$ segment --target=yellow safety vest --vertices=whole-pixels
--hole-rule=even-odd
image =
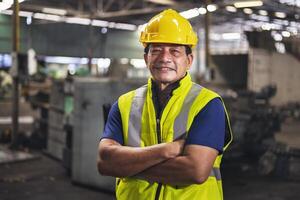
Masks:
[[[174,90],[172,96],[165,107],[158,123],[156,118],[155,109],[152,99],[152,83],[150,78],[148,84],[138,89],[125,94],[118,99],[118,104],[121,114],[124,143],[126,146],[143,147],[154,145],[160,142],[171,142],[183,134],[187,134],[195,117],[206,105],[210,101],[215,98],[221,98],[218,94],[192,82],[189,73],[184,78],[180,80],[179,87]],[[170,185],[162,185],[158,183],[151,183],[147,181],[130,177],[126,178],[117,178],[116,192],[116,196],[118,200],[185,200],[223,200],[223,194],[220,170],[220,166],[222,155],[219,155],[215,161],[210,175],[204,184],[194,184],[182,187]],[[232,140],[232,135],[227,112],[224,106],[226,117],[226,128],[224,152]],[[157,135],[157,128],[160,128],[160,135]],[[159,123],[160,127],[156,127]]]

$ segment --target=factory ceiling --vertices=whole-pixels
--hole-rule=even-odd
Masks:
[[[216,5],[218,9],[214,12],[213,23],[216,24],[231,21],[237,18],[248,20],[250,16],[249,13],[245,13],[245,9],[237,9],[235,10],[228,8],[239,0],[188,0],[190,1],[182,0],[49,0],[26,0],[20,4],[20,9],[23,11],[38,12],[43,13],[47,12],[47,8],[49,13],[55,14],[57,12],[61,15],[72,17],[79,17],[93,19],[105,20],[115,22],[129,23],[137,25],[144,24],[151,16],[160,11],[167,8],[172,8],[181,11],[185,11],[191,9],[205,7],[206,3]],[[263,0],[263,5],[258,7],[251,8],[252,11],[247,11],[260,15],[267,15],[271,21],[272,20],[277,18],[292,21],[299,21],[300,11],[300,0]],[[268,14],[262,13],[258,14],[261,10],[266,11]],[[281,16],[275,14],[279,12],[282,13]],[[55,11],[54,9],[61,9]]]
[[[19,0],[20,4],[20,16],[29,18],[35,18],[34,22],[30,19],[30,23],[56,23],[64,22],[84,25],[88,25],[129,30],[137,30],[139,26],[144,24],[155,14],[167,8],[172,8],[179,11],[184,16],[189,19],[193,25],[198,25],[198,27],[204,27],[204,13],[211,12],[210,23],[217,32],[225,32],[229,30],[233,32],[265,30],[268,31],[288,31],[286,34],[300,36],[300,0],[188,0],[94,0]],[[12,6],[1,12],[1,2],[14,2],[11,0],[0,0],[0,12],[12,14]],[[248,5],[240,5],[245,2]]]

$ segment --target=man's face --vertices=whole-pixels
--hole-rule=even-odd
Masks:
[[[187,55],[185,50],[185,46],[181,45],[173,44],[150,44],[149,50],[148,54],[145,54],[144,57],[146,63],[151,73],[154,80],[159,83],[165,85],[175,82],[185,76],[186,73],[192,64],[193,58],[192,54]]]

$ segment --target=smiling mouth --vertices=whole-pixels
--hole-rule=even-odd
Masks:
[[[163,72],[168,71],[177,71],[175,69],[168,67],[155,67],[156,70],[163,71]]]

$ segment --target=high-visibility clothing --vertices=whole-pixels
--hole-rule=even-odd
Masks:
[[[189,73],[184,78],[180,80],[179,87],[174,90],[172,95],[158,120],[156,117],[155,109],[152,98],[152,82],[150,78],[148,84],[121,96],[118,100],[119,109],[121,114],[124,142],[125,146],[140,147],[144,147],[154,145],[163,142],[171,142],[185,134],[187,134],[195,117],[206,105],[210,101],[215,98],[221,98],[218,94],[199,85],[192,82]],[[219,200],[223,199],[222,182],[220,172],[220,166],[222,155],[218,155],[215,161],[209,177],[203,184],[193,184],[186,186],[167,185],[158,183],[151,183],[147,181],[130,177],[117,179],[116,192],[117,199],[122,200],[153,200],[157,199],[164,200],[172,200],[176,199],[183,200]],[[232,140],[232,135],[228,116],[224,105],[226,116],[226,127],[224,152]]]

